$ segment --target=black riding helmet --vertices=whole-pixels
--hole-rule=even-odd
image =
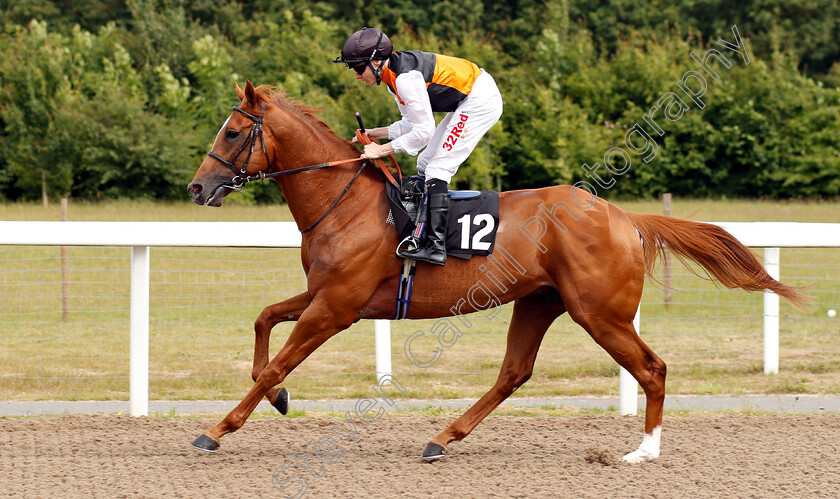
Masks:
[[[365,27],[360,30],[352,34],[346,41],[339,57],[332,61],[335,63],[344,63],[348,69],[353,69],[363,63],[370,67],[376,78],[377,84],[381,84],[381,77],[379,72],[370,62],[374,60],[383,60],[388,59],[393,51],[393,46],[387,35],[378,29]]]

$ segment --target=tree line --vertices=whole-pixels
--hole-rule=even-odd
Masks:
[[[37,199],[45,189],[50,197],[186,199],[185,187],[236,101],[233,82],[270,83],[292,97],[322,110],[320,117],[339,134],[349,138],[355,128],[354,111],[361,110],[369,126],[386,125],[400,117],[385,88],[368,89],[341,65],[331,63],[349,34],[367,24],[387,31],[397,49],[419,49],[468,58],[495,76],[506,104],[503,116],[454,178],[459,188],[516,189],[592,180],[592,166],[616,160],[606,153],[626,144],[628,130],[643,128],[656,143],[656,156],[627,154],[627,169],[599,169],[607,197],[654,197],[666,192],[689,197],[810,198],[840,196],[840,6],[835,0],[773,0],[742,3],[714,0],[631,1],[627,0],[440,0],[341,0],[326,2],[291,0],[33,0],[0,2],[0,200]],[[717,47],[733,63],[729,68],[712,61],[720,78],[706,78],[701,108],[677,91],[681,81],[698,91],[699,80],[684,80],[690,70],[709,76],[694,59]],[[657,135],[644,118],[667,93],[681,95],[688,108]],[[239,202],[275,202],[281,196],[275,186],[249,187]],[[736,26],[750,57],[748,64],[717,42],[733,40],[732,26]],[[407,171],[413,171],[413,158],[402,157]]]

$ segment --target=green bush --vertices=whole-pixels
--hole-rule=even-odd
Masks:
[[[330,63],[348,34],[365,24],[386,29],[398,49],[423,49],[469,58],[493,74],[503,94],[506,113],[455,177],[454,185],[467,188],[533,188],[588,179],[582,165],[603,164],[606,151],[624,145],[625,132],[636,125],[648,127],[643,116],[687,71],[700,69],[688,55],[718,48],[734,63],[715,82],[708,78],[703,110],[694,105],[677,120],[664,122],[656,156],[647,162],[632,153],[630,170],[611,179],[602,167],[605,182],[615,183],[598,194],[609,197],[653,197],[669,191],[676,195],[722,197],[814,198],[840,196],[840,32],[838,3],[827,0],[735,4],[718,0],[663,2],[536,0],[504,1],[339,0],[330,2],[206,0],[198,3],[179,0],[41,0],[0,4],[0,199],[37,199],[43,194],[84,198],[141,197],[184,199],[184,186],[204,157],[235,99],[234,81],[272,84],[291,97],[323,110],[320,117],[340,135],[349,138],[357,126],[352,113],[361,111],[369,127],[385,125],[400,117],[391,97],[383,87],[366,88],[340,65]],[[733,40],[732,26],[736,24],[749,50],[750,64],[715,43],[720,39]],[[256,188],[243,201],[265,203],[283,199],[278,190],[268,185]],[[415,158],[401,156],[405,172],[413,174]]]

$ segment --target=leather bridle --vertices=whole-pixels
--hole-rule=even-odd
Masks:
[[[269,172],[271,162],[263,138],[263,117],[265,113],[265,102],[262,102],[259,116],[250,113],[237,106],[232,106],[233,112],[239,112],[254,122],[246,140],[238,150],[230,162],[210,150],[208,156],[216,160],[231,170],[234,174],[233,178],[223,183],[220,187],[237,190],[245,184],[253,181],[300,173],[306,171],[332,167],[353,162],[364,161],[359,169],[338,197],[321,217],[309,227],[299,230],[303,233],[310,231],[322,221],[337,205],[367,165],[367,161],[362,157],[322,163],[288,170],[273,172]],[[266,161],[266,170],[251,176],[247,176],[247,168],[254,151],[257,139],[259,139]],[[396,181],[387,169],[381,159],[376,159],[376,164],[392,184],[402,191],[401,182]],[[365,133],[358,112],[357,117],[362,128],[357,133],[357,139],[364,145],[373,142]],[[246,147],[249,151],[240,170],[234,164]],[[398,170],[400,181],[402,176],[394,157],[389,157]]]
[[[246,141],[242,145],[236,152],[232,160],[228,161],[210,150],[208,156],[215,159],[228,168],[234,173],[234,177],[223,184],[225,188],[237,189],[246,183],[250,181],[246,175],[248,165],[254,151],[255,145],[258,138],[261,144],[266,160],[266,169],[269,169],[270,161],[263,137],[262,127],[263,123],[263,117],[265,110],[265,103],[261,103],[261,111],[262,115],[257,116],[247,112],[237,106],[232,106],[233,112],[238,112],[254,121]],[[246,157],[240,170],[234,164],[240,155],[246,148],[250,149]],[[264,179],[265,172],[261,173]]]

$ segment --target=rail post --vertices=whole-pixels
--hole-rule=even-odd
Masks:
[[[150,263],[148,246],[131,246],[130,298],[130,416],[147,416],[149,411],[149,322],[150,288]]]
[[[619,407],[620,415],[636,415],[638,411],[638,383],[632,375],[624,368],[620,366],[619,381],[620,388]],[[634,327],[637,333],[640,334],[640,311],[641,303],[640,303],[635,315],[633,322]]]
[[[377,383],[385,375],[391,375],[392,366],[391,363],[391,339],[390,320],[378,319],[374,321],[375,340],[376,373]]]
[[[778,295],[769,291],[765,291],[764,296],[764,314],[763,321],[764,343],[764,374],[777,374],[779,370],[779,308],[780,300]],[[766,247],[764,251],[764,263],[765,269],[770,276],[777,280],[780,278],[780,247]]]

